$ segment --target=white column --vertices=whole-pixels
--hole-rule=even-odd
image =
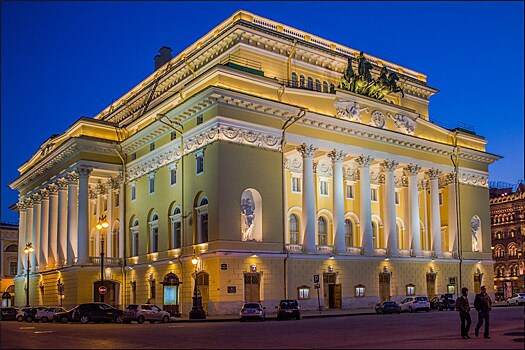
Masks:
[[[334,244],[335,253],[342,253],[346,252],[344,218],[345,209],[344,204],[343,168],[343,160],[347,154],[342,151],[334,150],[327,155],[332,159],[333,169],[333,199],[334,221],[334,231],[335,235]]]
[[[410,230],[411,234],[411,246],[414,256],[421,256],[421,247],[420,224],[419,206],[417,176],[418,173],[421,168],[418,165],[410,164],[403,169],[408,177],[409,203]]]
[[[58,227],[58,186],[55,184],[49,184],[49,218],[48,241],[48,268],[51,269],[55,268],[57,264],[57,249]]]
[[[78,168],[79,179],[78,198],[78,264],[85,264],[89,262],[89,212],[89,206],[88,183],[89,175],[93,169],[87,168]]]
[[[438,178],[439,178],[440,171],[436,169],[431,169],[425,173],[429,178],[430,182],[431,218],[431,228],[432,244],[432,248],[436,257],[443,257],[442,251],[441,224],[439,198]]]
[[[39,266],[40,270],[44,270],[47,268],[48,260],[48,244],[49,222],[49,192],[47,189],[43,189],[39,192],[42,198],[41,203],[41,218],[40,243],[40,247],[36,248],[40,250],[39,257]]]
[[[75,264],[78,252],[78,184],[77,186],[78,178],[78,174],[73,172],[67,175],[68,183],[68,198],[67,221],[68,225],[67,234],[67,265],[71,266],[71,265]]]
[[[384,232],[387,239],[387,248],[389,252],[389,255],[394,256],[398,255],[398,246],[396,226],[395,192],[395,184],[394,171],[399,162],[390,160],[386,160],[379,164],[384,173],[385,177],[384,192],[385,190],[385,209]]]
[[[96,200],[95,204],[96,212],[95,217],[97,221],[101,218],[102,214],[101,207],[102,194],[101,196],[100,191],[96,196]],[[99,256],[102,247],[101,246],[101,238],[100,240],[102,230],[97,230],[98,236],[97,234],[97,238],[95,241],[95,256]]]
[[[364,255],[373,255],[374,251],[373,246],[373,238],[371,214],[370,174],[369,167],[374,159],[373,157],[361,155],[354,160],[359,166],[360,186],[360,226],[361,244]]]
[[[316,212],[315,189],[313,162],[313,157],[315,152],[318,148],[312,145],[303,144],[296,149],[303,155],[303,185],[302,208],[302,217],[304,233],[303,234],[303,241],[304,251],[307,253],[311,253],[316,252],[315,237]]]
[[[34,212],[33,201],[31,198],[27,198],[26,201],[26,208],[27,213],[26,220],[26,243],[34,243],[33,238],[34,238],[33,225],[33,216]],[[30,255],[30,270],[35,273],[35,264],[34,255],[32,252]],[[24,246],[25,248],[25,243]],[[27,265],[26,268],[27,270]]]
[[[34,251],[32,254],[33,268],[35,272],[39,270],[39,262],[40,248],[41,244],[40,242],[41,220],[41,198],[40,194],[33,194],[32,199],[33,197],[33,222],[32,239]]]
[[[113,190],[111,186],[111,182],[109,182],[107,190],[107,219],[110,225],[106,231],[106,257],[113,257],[112,251],[113,251],[112,247],[113,243],[113,228],[114,230],[113,223]]]
[[[124,258],[124,233],[125,235],[124,228],[125,213],[124,210],[125,201],[124,188],[124,182],[121,180],[119,192],[119,247],[119,256],[120,258]]]
[[[26,225],[27,211],[25,203],[23,199],[17,203],[17,205],[19,212],[19,232],[18,255],[18,267],[17,274],[22,275],[26,268],[26,262],[24,258],[24,250],[26,243]]]
[[[68,214],[67,212],[68,206],[67,200],[68,196],[67,191],[68,185],[68,181],[64,178],[60,178],[57,182],[59,188],[58,193],[58,215],[57,219],[58,227],[58,235],[57,254],[58,252],[57,265],[58,267],[62,267],[66,264],[67,258],[67,232],[68,224],[67,220]]]

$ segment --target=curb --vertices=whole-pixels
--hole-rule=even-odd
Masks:
[[[358,312],[356,313],[320,314],[314,314],[302,315],[302,319],[309,318],[321,318],[338,317],[357,316],[366,315],[370,315],[377,314],[374,312]],[[192,320],[184,318],[182,319],[178,319],[175,321],[169,321],[175,323],[189,323],[212,322],[240,322],[238,317],[232,317],[230,318],[210,318],[199,320],[200,319]],[[266,317],[264,321],[277,321],[277,316],[272,316],[270,317]]]

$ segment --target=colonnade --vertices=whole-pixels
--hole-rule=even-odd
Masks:
[[[296,149],[302,155],[303,165],[302,169],[303,175],[302,203],[303,245],[305,253],[313,253],[317,250],[315,244],[316,206],[316,194],[314,162],[314,153],[319,149],[313,145],[303,144]],[[371,185],[370,166],[375,159],[369,155],[361,155],[354,158],[358,171],[360,184],[359,189],[360,227],[361,247],[364,255],[374,255],[371,201]],[[399,246],[396,221],[395,181],[394,172],[399,165],[398,161],[385,159],[379,163],[382,174],[384,197],[383,205],[385,246],[392,256],[397,255]],[[345,217],[343,175],[343,162],[347,154],[342,151],[333,149],[328,155],[332,162],[333,195],[334,251],[338,253],[346,252],[344,227]],[[418,181],[417,177],[422,168],[416,164],[407,164],[402,169],[408,180],[408,210],[410,241],[413,256],[421,256],[421,246],[420,211]],[[440,171],[432,168],[424,173],[430,184],[431,223],[430,227],[431,239],[431,249],[436,257],[443,257],[441,233],[441,224],[438,180]],[[449,226],[455,224],[455,217],[453,213],[449,217]],[[455,228],[451,227],[449,233],[455,234]]]
[[[24,252],[27,243],[32,242],[34,250],[30,257],[30,271],[35,272],[61,268],[78,264],[90,264],[89,253],[89,246],[91,227],[89,227],[90,221],[90,195],[89,179],[93,169],[88,167],[77,167],[72,171],[50,183],[22,197],[17,204],[20,213],[19,234],[19,248],[18,271],[19,275],[27,271],[27,258]],[[113,193],[123,193],[123,185],[121,181],[116,181],[112,178],[105,186],[109,187],[108,194],[97,192],[97,209],[95,213],[98,218],[102,213],[100,202],[101,196],[108,195],[108,206],[107,215],[111,226],[113,217],[113,205],[112,201]],[[118,256],[124,257],[123,231],[123,225],[119,226]],[[110,237],[105,256],[112,257],[111,241]],[[119,195],[119,205],[122,209],[124,205],[124,197]],[[123,221],[124,210],[120,210],[119,221]],[[111,227],[107,232],[111,232]]]

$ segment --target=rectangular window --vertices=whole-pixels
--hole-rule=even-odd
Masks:
[[[149,193],[152,194],[155,192],[155,179],[152,175],[150,178],[149,176]]]
[[[104,196],[103,199],[103,211],[107,211],[107,205],[108,201],[107,200],[107,196]]]
[[[328,182],[326,181],[321,180],[320,183],[320,195],[328,195]]]
[[[292,192],[299,193],[301,192],[301,178],[297,177],[292,177]]]
[[[376,188],[371,188],[371,201],[377,202],[378,200],[378,189]]]
[[[196,156],[196,171],[197,175],[202,174],[204,171],[204,156],[201,152],[201,154]]]
[[[113,195],[113,199],[114,205],[115,207],[119,207],[119,198],[120,200],[119,194],[118,192],[114,192]]]
[[[439,201],[439,205],[443,205],[443,193],[441,192],[439,192],[438,197]]]
[[[153,143],[150,143],[150,151],[154,151],[155,149],[155,142],[151,142]]]
[[[301,300],[305,300],[310,299],[310,288],[306,286],[300,286],[302,287],[298,287],[298,299]]]
[[[131,160],[133,160],[131,161],[136,160],[137,157],[136,152],[133,152],[131,155]]]
[[[400,194],[397,190],[395,193],[395,205],[399,205],[400,203]]]
[[[411,284],[410,284],[406,286],[406,294],[407,296],[411,296],[415,295],[415,286]]]
[[[198,116],[197,117],[197,125],[202,124],[203,122],[203,117],[204,116],[200,115]]]
[[[346,198],[349,199],[354,199],[354,185],[352,184],[347,184],[346,187]]]
[[[365,287],[361,285],[355,287],[355,297],[364,297],[365,295]]]
[[[17,273],[17,263],[16,261],[14,262],[10,262],[9,269],[10,276],[11,275],[16,275]]]
[[[171,139],[172,141],[176,139],[176,132],[172,131],[171,134]]]
[[[176,183],[176,168],[171,168],[170,171],[170,185],[175,185]]]
[[[158,242],[159,238],[158,233],[158,227],[154,227],[156,228],[153,228],[153,233],[152,231],[153,238],[152,236],[153,240],[152,252],[158,252]]]
[[[130,189],[130,197],[133,202],[136,198],[136,188],[135,184],[131,184]]]
[[[151,280],[150,283],[150,299],[155,299],[156,297],[156,282],[155,280]]]

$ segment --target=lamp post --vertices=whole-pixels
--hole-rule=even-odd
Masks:
[[[29,295],[30,291],[29,287],[30,281],[30,253],[34,251],[33,247],[31,242],[26,244],[26,249],[25,247],[24,251],[27,255],[27,271],[26,278],[27,276],[26,291],[26,305],[24,306],[28,307],[30,306],[29,301]]]
[[[202,307],[202,297],[198,294],[197,279],[197,266],[199,259],[194,253],[192,257],[191,261],[194,266],[194,281],[195,279],[194,287],[193,298],[192,296],[193,302],[192,309],[189,313],[189,319],[206,319],[206,314]]]
[[[107,219],[105,215],[101,217],[99,217],[99,221],[97,222],[96,227],[100,232],[101,243],[100,252],[100,257],[101,277],[101,286],[104,286],[104,243],[105,235],[107,227],[109,227],[109,223]],[[99,291],[100,297],[100,301],[104,303],[104,294]]]

